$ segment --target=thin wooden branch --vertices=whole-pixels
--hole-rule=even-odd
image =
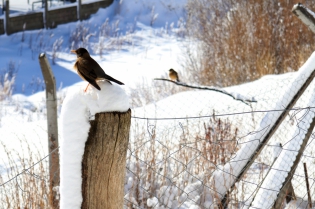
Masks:
[[[249,103],[256,102],[258,101],[254,99],[245,99],[239,98],[228,92],[222,89],[214,87],[202,86],[195,86],[180,82],[173,81],[168,79],[160,78],[156,78],[153,80],[158,80],[171,82],[177,85],[189,88],[204,90],[216,91],[217,92],[224,94],[231,97],[235,100],[241,101],[243,103],[247,105],[249,105]]]

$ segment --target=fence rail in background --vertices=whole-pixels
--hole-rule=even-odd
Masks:
[[[75,3],[66,5],[55,8],[49,9],[46,2],[44,12],[40,11],[33,11],[25,13],[14,13],[14,15],[9,15],[10,7],[9,2],[10,1],[6,0],[5,14],[5,18],[6,24],[4,24],[4,19],[0,18],[0,35],[5,33],[8,35],[18,32],[28,30],[32,30],[45,28],[54,28],[61,24],[72,22],[79,20],[84,20],[89,18],[91,14],[93,14],[97,12],[99,8],[105,8],[112,4],[113,0],[101,0],[93,2],[83,4],[79,0],[77,4]],[[78,7],[80,8],[78,11]]]

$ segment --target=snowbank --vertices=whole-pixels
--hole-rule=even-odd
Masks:
[[[215,185],[215,189],[220,196],[223,197],[234,182],[236,176],[238,176],[245,166],[252,155],[256,150],[262,140],[273,126],[273,125],[283,112],[280,111],[273,112],[268,112],[264,117],[256,128],[255,134],[247,141],[251,143],[245,143],[236,154],[232,161],[226,164],[222,169],[215,172],[213,176],[213,180]],[[314,52],[307,61],[299,70],[296,77],[292,82],[287,88],[283,96],[279,100],[271,109],[275,110],[279,109],[283,109],[283,107],[287,107],[290,101],[305,82],[315,68],[315,54]],[[259,201],[259,204],[253,203],[256,207],[261,208],[260,205],[263,202],[267,203],[266,200],[266,196],[261,196],[263,201]],[[285,154],[281,154],[281,160],[291,156],[282,156]],[[287,168],[291,168],[291,165],[288,165]],[[278,182],[284,181],[284,178]],[[296,142],[293,146],[297,146]],[[285,178],[284,174],[282,177]],[[280,168],[284,169],[283,167]],[[273,199],[269,197],[272,200]]]

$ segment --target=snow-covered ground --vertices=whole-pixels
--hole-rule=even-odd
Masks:
[[[103,9],[86,21],[60,25],[56,29],[27,31],[8,36],[4,35],[0,36],[0,70],[5,70],[14,65],[16,74],[13,97],[0,102],[0,184],[8,180],[8,174],[12,160],[19,164],[18,157],[40,159],[48,154],[44,85],[37,57],[40,52],[46,52],[51,63],[52,69],[57,81],[60,136],[60,153],[67,157],[62,163],[81,156],[71,144],[78,137],[84,145],[84,135],[88,129],[86,114],[86,105],[95,103],[93,107],[89,107],[91,113],[109,110],[124,110],[132,105],[132,121],[130,145],[127,157],[127,171],[125,189],[125,205],[132,203],[140,208],[210,208],[214,206],[215,198],[211,192],[210,179],[215,168],[224,169],[224,158],[215,164],[212,158],[213,150],[220,150],[226,155],[225,160],[234,159],[234,154],[243,146],[249,145],[259,124],[261,129],[268,128],[274,119],[261,121],[269,110],[284,108],[285,102],[279,102],[294,79],[298,83],[303,79],[297,79],[297,73],[289,73],[282,75],[269,75],[250,83],[224,88],[227,92],[256,99],[258,102],[247,105],[218,92],[201,90],[191,90],[179,92],[180,88],[170,83],[152,80],[156,78],[167,78],[168,69],[175,68],[183,78],[181,82],[198,85],[194,80],[185,80],[185,70],[182,62],[185,50],[184,45],[188,41],[185,35],[185,1],[178,0],[166,1],[143,0],[129,1],[115,1],[110,7]],[[238,190],[236,202],[249,205],[252,197],[267,172],[264,168],[270,166],[279,152],[274,149],[281,142],[285,150],[294,135],[294,129],[302,117],[298,111],[290,111],[290,115],[265,148],[245,179],[237,185]],[[104,91],[98,92],[91,86],[87,93],[83,93],[86,83],[74,72],[73,67],[76,57],[69,51],[80,46],[86,47],[90,52],[92,57],[102,66],[106,73],[127,84],[120,87],[103,83]],[[313,151],[310,143],[302,160],[308,161],[310,179],[314,178]],[[305,182],[295,176],[293,183],[298,197],[306,199]],[[305,107],[314,87],[314,81],[295,107]],[[115,90],[118,95],[127,94],[130,99],[121,103],[108,98]],[[70,196],[81,191],[67,190],[67,182],[61,186],[61,193]],[[217,140],[227,141],[235,147],[217,148]],[[74,129],[86,130],[79,136],[75,136]],[[61,173],[68,175],[73,167],[69,167]],[[74,137],[65,142],[67,132]],[[21,4],[16,1],[10,1],[12,6]],[[268,180],[277,184],[282,179]],[[23,7],[29,9],[29,4],[25,1]],[[6,191],[0,187],[0,197]],[[64,129],[74,123],[73,129]],[[67,154],[68,147],[75,149]],[[81,120],[85,125],[80,125],[76,120]],[[9,150],[13,159],[8,159]],[[299,167],[298,174],[304,175]],[[70,98],[78,100],[70,102]],[[218,182],[224,185],[228,182]],[[312,191],[314,186],[311,181]]]

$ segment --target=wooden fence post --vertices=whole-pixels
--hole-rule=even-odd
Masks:
[[[50,202],[54,209],[59,208],[59,198],[56,198],[59,192],[55,190],[60,184],[60,171],[59,167],[58,136],[57,111],[57,104],[56,91],[55,78],[53,74],[48,61],[44,53],[39,54],[39,61],[43,76],[45,81],[46,89],[46,99],[47,115],[48,137],[48,149],[50,154],[49,159],[50,188],[50,194],[52,194]]]
[[[308,202],[309,208],[312,208],[312,202],[310,189],[309,184],[308,178],[309,178],[308,176],[306,163],[303,163],[305,178],[307,191],[308,197]]]
[[[6,0],[5,3],[5,30],[7,35],[8,35],[12,34],[10,32],[10,28],[9,13],[10,13],[9,0]]]
[[[49,25],[49,21],[48,6],[48,0],[43,0],[45,1],[44,10],[44,14],[45,28],[48,29]]]
[[[81,15],[82,11],[81,13],[82,9],[81,11],[82,1],[80,0],[76,0],[78,1],[77,10],[77,16],[78,20],[82,21],[82,13]]]
[[[101,208],[112,209],[122,209],[124,202],[124,187],[126,168],[126,156],[128,145],[131,120],[131,109],[124,113],[116,112],[99,113],[95,115],[95,120],[90,122],[91,124],[88,138],[85,146],[85,150],[82,162],[82,192],[83,200],[81,209],[97,209]]]

